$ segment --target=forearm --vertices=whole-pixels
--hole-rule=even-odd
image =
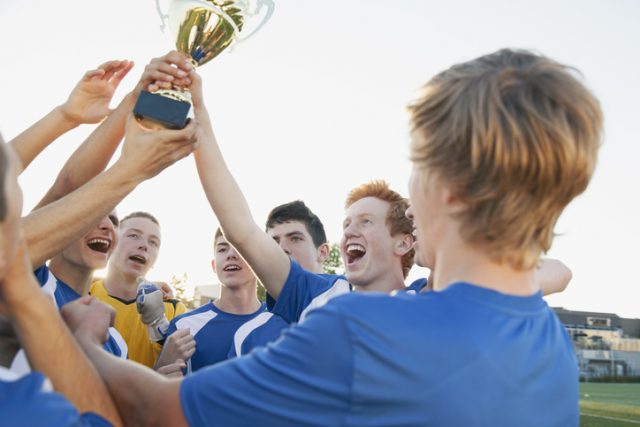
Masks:
[[[124,135],[127,114],[133,108],[134,100],[131,95],[127,95],[113,112],[104,120],[74,152],[62,168],[53,185],[44,197],[38,204],[35,209],[42,207],[68,194],[81,186],[105,169],[113,155]]]
[[[17,153],[21,161],[23,169],[26,169],[36,156],[61,135],[78,126],[78,124],[66,116],[59,105],[33,125],[11,140],[10,143]]]
[[[29,254],[31,261],[34,266],[40,265],[78,239],[111,211],[128,193],[132,191],[141,180],[133,176],[116,163],[113,167],[99,175],[75,191],[62,198],[39,209],[22,218],[22,224],[29,249]]]
[[[122,424],[114,404],[105,386],[97,372],[83,353],[64,323],[51,299],[37,289],[37,284],[31,284],[34,289],[26,298],[11,302],[14,322],[22,344],[33,370],[44,373],[52,382],[55,390],[69,399],[80,412],[92,412],[98,414],[117,426]]]
[[[87,337],[78,337],[80,344],[105,382],[126,425],[154,425],[183,426],[187,425],[182,412],[179,394],[181,379],[169,379],[144,366],[117,358],[101,349],[98,343]]]
[[[214,135],[208,114],[205,107],[196,108],[196,118],[202,130],[199,147],[194,154],[198,172],[204,191],[215,214],[219,221],[227,239],[242,255],[252,268],[271,295],[277,298],[288,275],[290,266],[288,257],[279,247],[255,222],[252,216],[247,202],[236,181],[230,172],[225,162]]]

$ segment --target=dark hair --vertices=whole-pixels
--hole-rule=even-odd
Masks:
[[[9,166],[8,157],[6,152],[7,148],[1,136],[0,137],[0,143],[2,146],[0,149],[0,222],[4,221],[6,217],[7,213],[7,203],[5,190],[6,184],[6,180]]]
[[[159,221],[151,214],[147,212],[140,211],[136,211],[129,214],[120,220],[120,224],[122,224],[126,221],[130,219],[137,218],[143,218],[147,219],[151,221],[157,225],[160,226]]]
[[[291,202],[280,205],[272,209],[268,216],[266,223],[266,230],[272,228],[276,225],[294,221],[298,221],[304,223],[307,230],[311,236],[316,249],[327,242],[326,234],[322,223],[318,217],[306,206],[304,202],[300,200]]]

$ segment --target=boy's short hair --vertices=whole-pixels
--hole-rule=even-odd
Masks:
[[[413,222],[407,218],[405,214],[409,206],[409,201],[398,193],[390,189],[388,183],[382,180],[375,180],[368,183],[363,184],[351,190],[348,195],[345,204],[345,210],[359,200],[368,197],[374,197],[389,203],[390,207],[386,215],[386,223],[389,228],[390,235],[394,236],[398,234],[407,234],[413,236]],[[406,278],[413,264],[415,251],[412,249],[402,257],[402,265],[404,278]]]
[[[6,181],[8,173],[9,167],[9,162],[6,150],[10,148],[4,141],[1,134],[0,136],[0,144],[2,144],[2,147],[0,147],[0,222],[3,222],[5,219],[8,211],[7,202],[7,197],[5,189],[6,187]]]
[[[120,220],[120,224],[122,224],[126,221],[133,218],[144,218],[149,220],[159,226],[160,226],[159,222],[156,217],[155,217],[151,214],[147,212],[141,211],[137,211],[129,214]]]
[[[530,269],[537,263],[541,254],[550,248],[555,224],[564,207],[576,196],[585,190],[593,173],[600,144],[603,120],[599,102],[574,76],[571,69],[548,58],[525,51],[505,49],[452,67],[433,78],[425,87],[423,96],[408,107],[412,117],[411,161],[426,181],[432,174],[442,180],[467,207],[459,216],[462,236],[467,242],[480,245],[497,262],[506,262],[516,269]]]
[[[318,248],[323,244],[327,243],[326,235],[324,227],[319,217],[310,210],[303,201],[298,200],[280,205],[272,209],[268,216],[266,223],[266,231],[278,224],[281,224],[293,221],[298,221],[304,224],[312,239],[315,247]]]

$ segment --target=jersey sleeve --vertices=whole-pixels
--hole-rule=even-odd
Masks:
[[[268,301],[268,307],[271,312],[283,318],[286,322],[291,323],[299,322],[301,315],[314,299],[330,291],[333,285],[333,280],[326,276],[310,272],[305,270],[295,261],[291,258],[291,265],[289,274],[277,300]]]
[[[255,350],[249,355],[206,368],[184,379],[180,392],[181,406],[190,426],[206,426],[214,419],[217,424],[227,426],[270,425],[298,427],[302,425],[341,425],[350,405],[353,370],[353,353],[347,321],[337,307],[331,304],[311,313],[304,323],[288,328],[276,344]]]

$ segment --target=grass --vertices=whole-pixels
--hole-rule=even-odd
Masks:
[[[640,384],[591,383],[580,383],[580,397],[581,427],[640,427]]]

